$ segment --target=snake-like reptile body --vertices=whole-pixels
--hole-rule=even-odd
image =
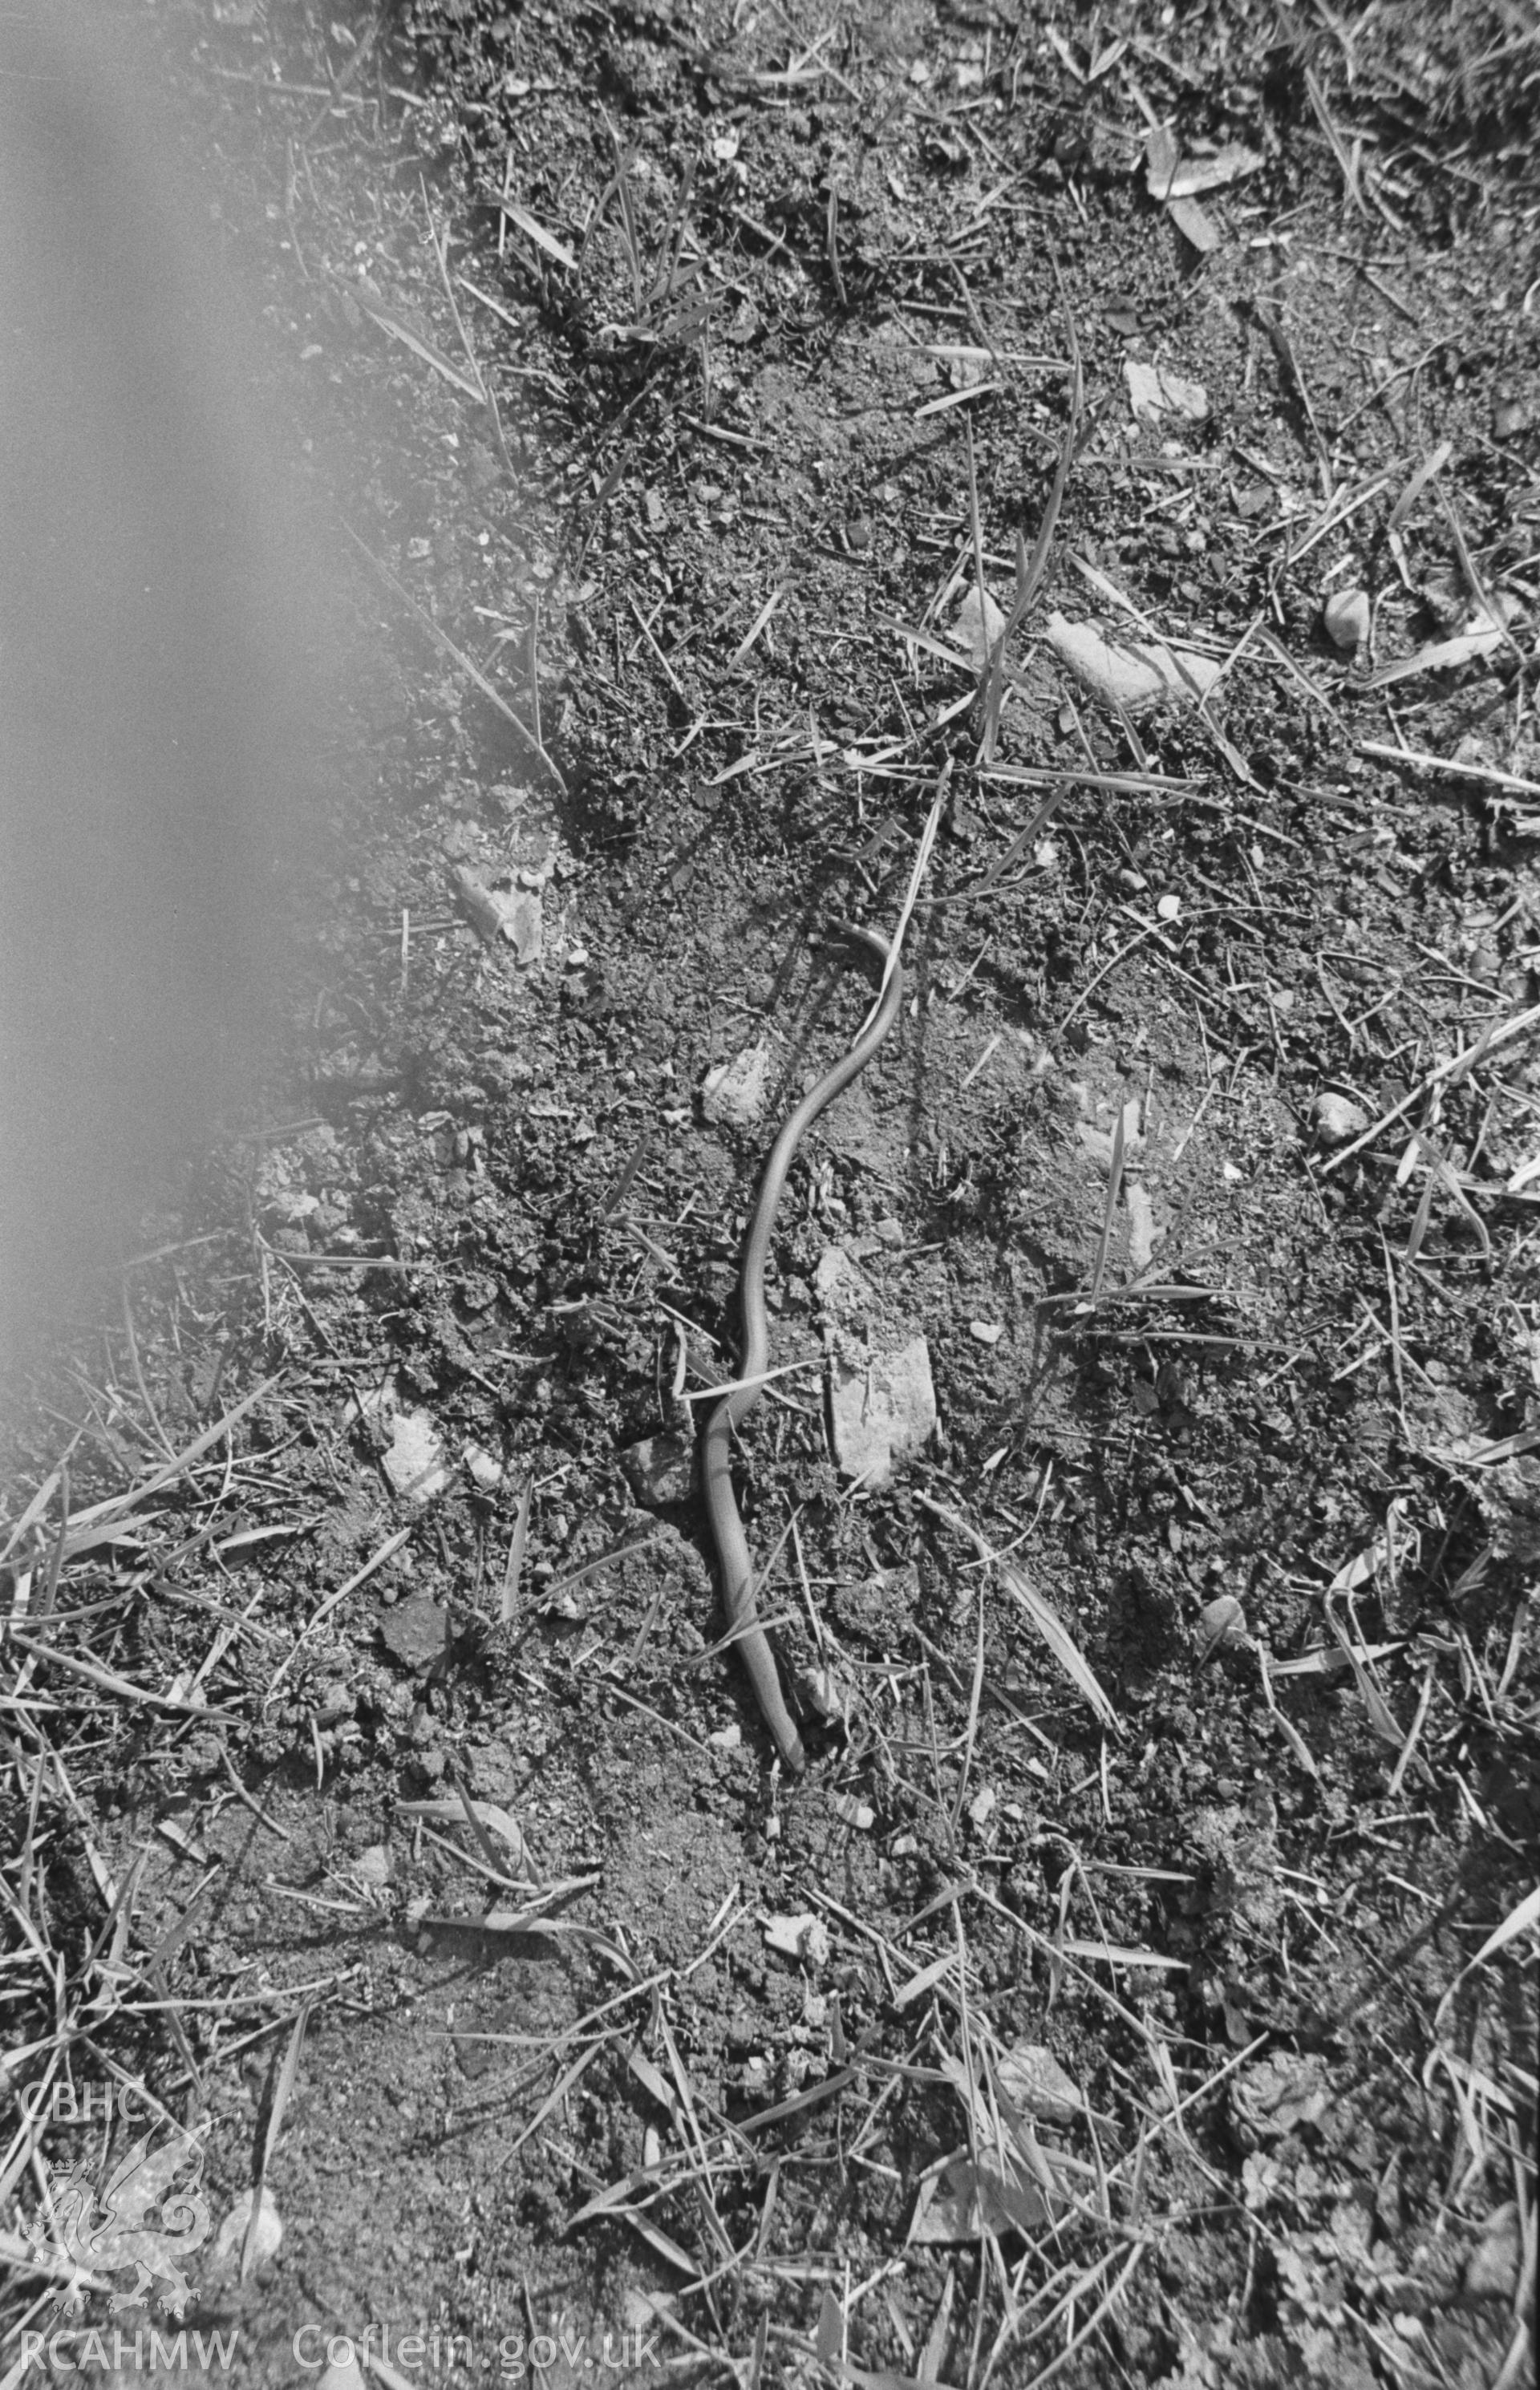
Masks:
[[[712,1408],[702,1437],[701,1484],[709,1523],[719,1561],[725,1610],[760,1707],[782,1762],[799,1775],[806,1766],[802,1741],[784,1700],[774,1657],[756,1615],[752,1562],[731,1482],[731,1436],[761,1400],[762,1385],[740,1383]],[[889,1033],[902,1002],[903,973],[895,958],[870,1022],[847,1052],[800,1102],[782,1126],[768,1160],[749,1229],[739,1282],[743,1336],[739,1374],[743,1381],[762,1380],[767,1368],[769,1341],[764,1280],[771,1238],[789,1167],[802,1138],[823,1111],[865,1069]],[[890,951],[886,941],[872,930],[852,927],[847,933],[863,942],[886,967]]]

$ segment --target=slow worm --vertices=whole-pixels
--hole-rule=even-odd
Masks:
[[[785,1766],[799,1774],[806,1761],[801,1737],[785,1703],[773,1654],[756,1615],[752,1564],[730,1476],[731,1436],[761,1400],[762,1385],[739,1384],[713,1407],[703,1433],[701,1464],[702,1493],[720,1566],[725,1608],[763,1715]],[[902,970],[895,960],[868,1024],[846,1053],[802,1100],[784,1124],[769,1156],[746,1241],[740,1281],[742,1325],[741,1380],[762,1380],[768,1364],[768,1324],[764,1291],[765,1266],[777,1211],[790,1165],[802,1138],[826,1108],[866,1068],[889,1033],[903,999]],[[886,968],[889,957],[888,943],[871,929],[851,927],[846,933],[863,942]]]

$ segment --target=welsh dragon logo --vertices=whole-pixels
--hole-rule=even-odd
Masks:
[[[180,2132],[153,2151],[148,2132],[133,2144],[97,2191],[88,2164],[50,2170],[50,2216],[33,2216],[25,2238],[56,2264],[62,2258],[73,2268],[68,2281],[58,2284],[56,2295],[67,2311],[79,2312],[84,2304],[83,2277],[111,2276],[134,2269],[134,2283],[112,2296],[111,2312],[145,2305],[158,2283],[160,2305],[177,2319],[184,2314],[191,2289],[177,2261],[198,2248],[209,2236],[212,2218],[200,2188],[206,2144],[200,2135]],[[181,2189],[172,2188],[183,2173],[189,2178]]]

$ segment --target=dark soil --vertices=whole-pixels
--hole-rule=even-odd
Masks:
[[[191,1168],[83,1327],[8,1402],[12,1524],[70,1446],[69,1476],[10,1549],[21,1671],[10,1725],[13,2088],[125,2069],[208,2139],[205,2186],[216,2226],[262,2165],[284,2237],[239,2282],[203,2248],[188,2324],[238,2328],[243,2379],[288,2383],[340,2332],[390,2388],[533,2378],[555,2390],[630,2335],[616,2375],[812,2383],[1513,2385],[1528,2377],[1533,2289],[1540,1284],[1536,1284],[1540,525],[1539,41],[1521,8],[886,6],[203,1],[147,12],[232,277],[264,320],[264,408],[343,590],[330,729],[280,973],[289,1030],[260,1109]],[[859,1364],[925,1338],[939,1423],[876,1489],[841,1474],[815,1370],[778,1381],[744,1437],[740,1499],[811,1767],[783,1775],[724,1631],[687,1439],[734,1358],[738,1248],[775,1124],[854,1034],[871,994],[835,927],[893,929],[937,790],[942,825],[906,936],[901,1023],[797,1162],[774,1246],[774,1360]],[[1218,694],[1122,714],[1075,679],[1047,635],[1055,615],[1229,662]],[[1196,249],[1146,173],[1152,123],[1190,161],[1251,151],[1250,170],[1198,196],[1215,245]],[[947,657],[980,575],[1007,614],[1046,524],[1046,566],[995,682]],[[80,2134],[16,2107],[5,2181],[13,2240]],[[764,1042],[771,1079],[756,1122],[724,1123],[706,1074]],[[1201,384],[1203,413],[1134,418],[1129,366]],[[152,1480],[244,1401],[237,1419],[93,1546],[80,1514]],[[1364,588],[1374,617],[1356,655],[1327,636],[1323,599]],[[46,2285],[18,2280],[12,2326],[47,2317]],[[631,1450],[681,1439],[661,1482]],[[1442,668],[1418,651],[1487,628]]]

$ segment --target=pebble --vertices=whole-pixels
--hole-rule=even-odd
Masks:
[[[1069,2126],[1086,2104],[1079,2087],[1046,2046],[1022,2041],[1012,2046],[997,2062],[998,2078],[1003,2090],[1015,2106],[1028,2115],[1053,2126]]]
[[[702,1084],[702,1111],[709,1122],[738,1128],[754,1126],[765,1110],[773,1059],[768,1042],[762,1040],[739,1052],[727,1063],[709,1071]]]
[[[617,1457],[637,1500],[651,1510],[689,1500],[694,1485],[693,1446],[679,1435],[661,1433],[624,1448]]]
[[[381,1456],[381,1465],[394,1493],[417,1506],[432,1500],[450,1483],[451,1473],[439,1435],[429,1415],[421,1410],[399,1411],[391,1421],[391,1445]]]
[[[221,2284],[236,2281],[246,2255],[250,2230],[253,2264],[259,2268],[276,2255],[283,2239],[283,2225],[274,2196],[265,2186],[261,2189],[254,2230],[252,2227],[253,2193],[250,2188],[239,2196],[224,2219],[213,2241],[208,2262],[211,2280]]]
[[[1135,710],[1162,700],[1190,700],[1206,697],[1218,680],[1221,667],[1211,658],[1161,643],[1108,640],[1090,623],[1072,623],[1056,611],[1044,629],[1047,644],[1083,684],[1110,703]]]
[[[1209,396],[1203,386],[1165,368],[1130,360],[1124,366],[1132,413],[1137,421],[1152,423],[1163,413],[1196,422],[1205,419],[1209,412]]]
[[[1247,1624],[1243,1606],[1235,1595],[1217,1596],[1204,1606],[1199,1619],[1199,1638],[1201,1657],[1207,1660],[1213,1652],[1243,1643],[1247,1638]]]
[[[1522,2244],[1517,2211],[1512,2202],[1505,2204],[1495,2210],[1487,2220],[1482,2236],[1468,2260],[1464,2281],[1465,2294],[1470,2298],[1510,2299],[1517,2284],[1522,2257]]]
[[[837,1462],[844,1476],[862,1479],[867,1488],[887,1484],[896,1464],[920,1451],[934,1429],[938,1416],[928,1350],[924,1338],[916,1338],[898,1351],[874,1356],[866,1368],[837,1363],[830,1401]]]
[[[462,1457],[468,1472],[480,1490],[489,1494],[494,1492],[502,1482],[504,1471],[496,1458],[476,1442],[467,1442]]]
[[[1350,590],[1335,592],[1327,599],[1323,612],[1324,625],[1329,637],[1338,649],[1346,652],[1355,652],[1367,640],[1369,635],[1371,611],[1368,593],[1360,587]]]
[[[1322,1143],[1331,1147],[1345,1144],[1368,1125],[1367,1115],[1360,1105],[1351,1099],[1331,1091],[1324,1091],[1315,1098],[1312,1110],[1312,1116],[1316,1132]]]

